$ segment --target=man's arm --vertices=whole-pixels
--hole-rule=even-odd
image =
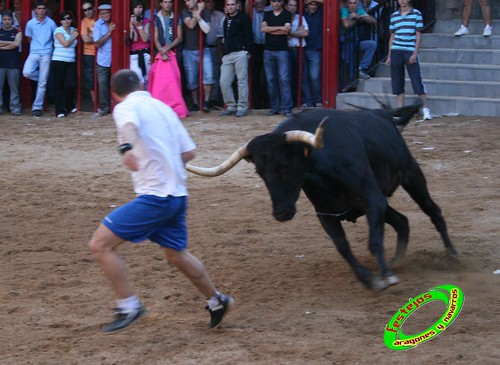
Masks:
[[[8,50],[18,48],[21,43],[22,39],[22,32],[18,32],[15,37],[15,40],[13,41],[0,41],[0,46],[1,50]]]
[[[283,26],[268,26],[267,22],[263,21],[261,25],[261,32],[268,33],[276,35],[288,35],[290,32],[291,28],[291,24],[287,23]]]
[[[138,159],[134,153],[134,149],[133,147],[139,140],[139,134],[136,126],[131,122],[127,122],[121,130],[122,142],[123,144],[127,143],[132,145],[132,149],[126,151],[123,155],[123,164],[129,169],[133,171],[138,171],[139,167]]]
[[[193,150],[185,152],[181,154],[181,157],[184,163],[185,164],[191,160],[195,158],[196,154],[196,149],[193,149]]]
[[[108,27],[108,32],[103,35],[98,39],[96,40],[94,37],[94,43],[95,43],[97,47],[101,47],[108,41],[116,27],[114,23],[110,23]]]
[[[81,34],[81,38],[84,43],[88,44],[92,44],[94,43],[94,39],[88,33],[88,29],[84,26],[84,22],[82,21],[80,26]]]

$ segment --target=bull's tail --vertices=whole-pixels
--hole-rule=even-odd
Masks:
[[[392,114],[392,119],[395,125],[401,133],[413,116],[417,114],[424,103],[421,99],[417,99],[417,102],[411,105],[405,106],[397,109],[393,109]]]

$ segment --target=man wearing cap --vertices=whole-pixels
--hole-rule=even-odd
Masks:
[[[100,20],[97,20],[94,26],[93,38],[97,49],[97,67],[98,89],[98,103],[99,101],[98,115],[103,116],[109,114],[111,109],[110,79],[111,73],[111,57],[112,43],[111,36],[116,27],[114,23],[111,22],[111,5],[107,4],[103,4],[98,7]]]

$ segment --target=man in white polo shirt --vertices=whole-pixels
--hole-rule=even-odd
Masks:
[[[144,308],[132,289],[124,264],[115,249],[125,241],[138,243],[147,239],[159,245],[169,262],[188,278],[207,300],[207,308],[211,317],[208,327],[213,328],[220,326],[234,300],[229,296],[217,292],[201,261],[187,250],[187,229],[186,222],[187,196],[185,163],[194,158],[196,147],[175,112],[167,105],[151,96],[149,92],[144,91],[136,73],[131,70],[119,70],[112,78],[113,97],[119,102],[113,110],[113,116],[117,128],[120,145],[118,149],[123,158],[123,163],[131,172],[136,198],[128,203],[116,209],[105,217],[91,239],[89,246],[100,265],[104,274],[110,281],[117,298],[116,319],[104,328],[104,332],[111,333],[125,328],[143,315]]]

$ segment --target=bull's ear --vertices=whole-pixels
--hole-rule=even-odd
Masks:
[[[309,157],[311,152],[311,149],[309,147],[305,147],[304,150],[304,157]]]

